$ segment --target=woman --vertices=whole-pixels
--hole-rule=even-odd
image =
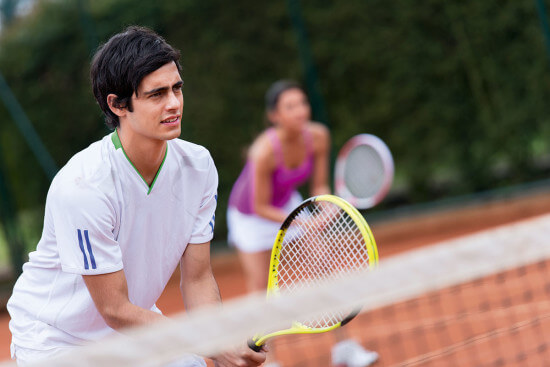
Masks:
[[[258,136],[249,149],[246,164],[231,192],[228,208],[229,243],[236,247],[246,276],[248,291],[266,290],[270,252],[278,230],[285,217],[303,200],[296,189],[310,180],[310,196],[328,194],[330,190],[328,184],[328,169],[330,138],[327,128],[321,124],[310,120],[311,110],[306,94],[295,81],[281,80],[273,84],[266,93],[266,115],[271,126]]]

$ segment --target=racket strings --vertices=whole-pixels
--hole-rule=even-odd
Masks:
[[[338,206],[329,202],[313,202],[298,214],[296,220],[291,223],[283,240],[278,268],[277,286],[281,290],[291,293],[346,277],[355,272],[369,267],[369,256],[363,235],[353,219],[343,210]],[[353,310],[347,309],[331,311],[310,319],[299,321],[304,325],[311,328],[323,328],[332,326],[343,320]]]
[[[351,150],[347,159],[344,171],[344,182],[351,194],[358,198],[369,198],[375,196],[381,190],[384,185],[385,178],[384,173],[385,169],[383,160],[379,153],[372,147],[368,145],[359,145]]]

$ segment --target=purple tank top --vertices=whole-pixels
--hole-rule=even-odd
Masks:
[[[276,162],[276,166],[272,174],[272,192],[271,205],[281,208],[286,204],[297,187],[306,182],[309,178],[313,170],[313,158],[312,138],[310,133],[307,128],[303,130],[303,135],[306,147],[306,157],[300,166],[293,169],[287,168],[284,164],[281,144],[274,128],[270,128],[267,132],[273,146]],[[253,183],[253,172],[254,166],[251,161],[247,161],[246,165],[234,185],[231,192],[228,205],[239,210],[241,213],[250,214],[254,213],[252,203],[254,190]]]

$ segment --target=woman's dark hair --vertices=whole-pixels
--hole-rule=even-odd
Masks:
[[[116,103],[117,107],[132,109],[131,98],[134,93],[138,94],[138,88],[144,77],[158,69],[164,65],[173,61],[179,70],[182,70],[179,63],[180,53],[169,45],[163,38],[148,28],[136,26],[130,26],[120,33],[113,36],[103,45],[97,51],[92,61],[90,73],[93,91],[96,100],[105,115],[106,125],[112,129],[116,128],[119,124],[119,118],[110,109],[107,102],[107,96],[112,93],[117,96]]]
[[[279,99],[280,95],[284,92],[290,89],[299,89],[304,91],[300,84],[292,80],[279,80],[271,85],[268,89],[265,96],[266,111],[273,111],[277,106]]]

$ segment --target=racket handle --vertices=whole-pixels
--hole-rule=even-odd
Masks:
[[[253,339],[249,339],[248,342],[248,344],[249,348],[256,352],[259,352],[262,348],[261,344],[260,346],[256,345],[256,343]]]

